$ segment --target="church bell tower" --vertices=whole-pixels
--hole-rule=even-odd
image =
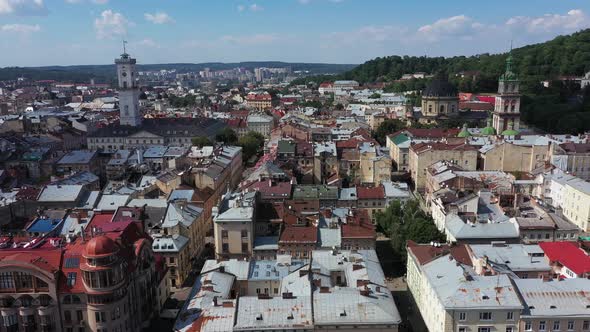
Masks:
[[[495,107],[493,113],[493,127],[498,135],[509,136],[514,136],[519,134],[520,122],[520,103],[519,80],[517,76],[512,70],[512,51],[511,51],[506,61],[506,70],[500,77],[499,82],[498,93],[495,98]]]
[[[119,95],[120,125],[135,126],[140,126],[142,121],[142,116],[139,107],[139,89],[136,80],[137,75],[136,68],[136,59],[130,57],[125,48],[125,42],[123,43],[124,51],[120,58],[114,60],[117,67],[118,87]]]

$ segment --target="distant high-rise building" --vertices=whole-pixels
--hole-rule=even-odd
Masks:
[[[256,81],[259,82],[263,81],[263,80],[265,77],[265,68],[256,68],[254,69],[255,77]]]
[[[501,75],[499,80],[498,95],[496,96],[495,107],[493,114],[493,126],[497,134],[507,136],[512,136],[517,135],[520,127],[520,104],[519,81],[518,77],[512,70],[512,54],[509,55],[506,61],[506,68],[505,73]]]
[[[117,66],[117,70],[119,94],[120,122],[121,125],[135,126],[140,126],[142,122],[142,118],[139,107],[139,96],[140,92],[136,82],[136,59],[130,57],[130,55],[124,52],[119,59],[115,59],[115,63]]]

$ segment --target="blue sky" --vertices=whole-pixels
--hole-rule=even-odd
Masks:
[[[492,1],[426,0],[168,0],[0,0],[0,67],[15,66],[88,64],[108,64],[120,53],[122,39],[129,40],[128,51],[142,63],[151,63],[270,60],[297,62],[360,63],[375,57],[396,54],[443,56],[505,51],[513,39],[515,47],[550,39],[557,35],[569,33],[590,27],[590,0],[498,0]]]

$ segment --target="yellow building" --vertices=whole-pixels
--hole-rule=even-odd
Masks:
[[[421,191],[425,190],[427,172],[427,168],[431,165],[439,161],[447,161],[455,164],[465,170],[476,170],[478,155],[478,151],[476,147],[464,143],[458,144],[437,143],[433,142],[429,143],[420,143],[412,145],[409,150],[409,171],[416,190]]]
[[[507,142],[502,142],[488,148],[484,148],[481,154],[481,169],[485,171],[523,172],[530,172],[537,168],[542,167],[544,164],[549,152],[549,145],[519,145]]]
[[[364,143],[359,146],[360,158],[360,182],[363,184],[369,184],[378,185],[383,181],[387,181],[391,180],[392,164],[391,160],[388,156],[379,154],[374,143]]]
[[[564,197],[564,203],[562,206],[564,216],[570,221],[586,232],[590,232],[590,182],[582,181],[576,181],[578,182],[567,183],[564,189],[565,190]]]
[[[452,84],[445,80],[435,79],[425,88],[422,94],[422,117],[418,120],[422,123],[436,123],[439,119],[443,119],[457,115],[459,110],[458,106],[459,102],[458,93],[456,88]]]

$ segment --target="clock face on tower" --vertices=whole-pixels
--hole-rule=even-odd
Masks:
[[[127,75],[126,71],[125,73],[124,71],[122,74],[123,77],[126,77]]]

